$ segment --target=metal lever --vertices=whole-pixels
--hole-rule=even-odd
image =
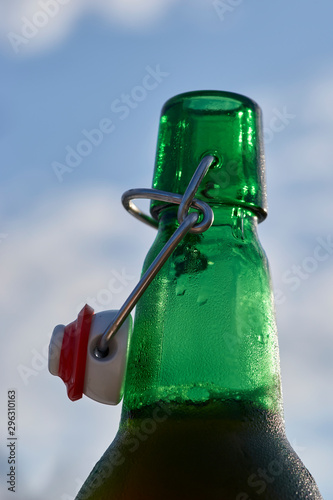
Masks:
[[[202,159],[194,174],[184,195],[183,196],[152,189],[144,189],[130,190],[124,193],[122,200],[125,207],[131,213],[140,220],[151,225],[156,226],[156,222],[148,216],[142,213],[131,201],[134,198],[147,198],[179,204],[178,217],[180,225],[151,264],[114,318],[112,322],[104,332],[94,352],[96,357],[101,358],[105,357],[108,352],[108,342],[121,326],[149,285],[179,243],[189,231],[199,233],[205,231],[212,225],[214,218],[213,211],[205,202],[194,199],[195,193],[204,176],[216,158],[209,155]],[[197,223],[199,216],[198,212],[187,213],[191,206],[200,210],[203,214],[203,219],[198,225]]]

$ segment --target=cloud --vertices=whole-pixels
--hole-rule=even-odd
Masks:
[[[333,131],[333,74],[330,68],[323,67],[321,72],[314,75],[305,82],[297,81],[293,84],[281,89],[278,98],[280,102],[276,103],[277,97],[269,96],[264,90],[261,105],[263,110],[265,128],[269,126],[269,122],[274,116],[274,108],[280,110],[285,109],[294,116],[272,138],[265,148],[268,155],[273,152],[270,162],[274,161],[274,165],[269,167],[270,173],[274,174],[274,182],[285,185],[293,183],[302,184],[321,181],[330,182],[332,178],[332,165],[330,159],[333,153],[333,144],[331,139]]]
[[[61,380],[49,374],[47,368],[47,349],[53,327],[60,323],[66,324],[75,320],[79,303],[96,299],[99,309],[118,309],[127,297],[139,278],[143,257],[156,234],[153,230],[137,221],[124,211],[120,202],[120,193],[111,188],[77,187],[66,194],[58,191],[39,202],[33,211],[22,210],[19,217],[8,221],[8,237],[0,243],[0,256],[2,263],[2,277],[0,287],[0,298],[2,309],[2,338],[6,343],[5,351],[10,354],[2,357],[0,372],[4,392],[13,386],[17,392],[18,459],[19,479],[17,500],[73,498],[80,485],[107,447],[117,430],[121,409],[98,404],[85,397],[74,404],[67,399],[65,387]],[[118,291],[112,297],[106,293],[113,270],[121,272],[122,268],[132,278],[123,286],[117,285]],[[4,411],[0,416],[0,440],[4,441],[7,428]],[[0,470],[7,473],[7,461],[0,455]],[[7,498],[6,482],[0,484],[0,497]],[[97,302],[101,293],[103,304]],[[37,477],[34,470],[41,472]]]
[[[132,282],[115,297],[111,307],[119,307],[139,277],[142,259],[147,248],[147,244],[144,240],[148,232],[152,242],[154,231],[136,221],[127,214],[120,203],[120,194],[110,189],[77,187],[74,192],[41,200],[33,211],[21,214],[19,219],[8,222],[9,232],[7,238],[2,242],[0,247],[3,270],[0,291],[0,298],[8,319],[8,327],[16,330],[13,348],[21,331],[23,344],[27,342],[27,338],[33,339],[40,338],[40,330],[32,329],[27,336],[27,325],[36,323],[38,310],[42,310],[44,318],[52,310],[62,310],[65,318],[58,317],[58,321],[66,321],[68,312],[72,315],[77,313],[77,306],[89,296],[96,297],[101,289],[107,288],[113,269],[120,273],[127,263],[127,273],[131,275],[136,274]],[[135,240],[135,248],[128,245],[128,238],[132,233]],[[20,314],[14,315],[19,308]]]
[[[115,0],[111,1],[103,0],[97,0],[97,3],[92,0],[88,2],[90,7],[103,15],[108,15],[111,22],[116,22],[122,25],[135,27],[141,25],[146,25],[154,22],[161,18],[175,2],[175,0],[146,0],[138,2],[137,0]]]
[[[4,51],[12,54],[23,55],[42,51],[65,39],[76,23],[84,15],[96,15],[114,25],[130,29],[145,29],[161,19],[170,8],[178,1],[176,0],[127,0],[18,0],[14,2],[7,2],[2,7],[3,11],[0,17],[0,34],[3,38],[2,43]]]

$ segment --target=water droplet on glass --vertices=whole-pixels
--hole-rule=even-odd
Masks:
[[[184,295],[186,290],[185,286],[182,284],[177,284],[176,289],[176,295],[179,296]]]
[[[197,299],[197,303],[200,305],[202,305],[206,304],[207,300],[208,300],[208,296],[205,294],[200,294]]]

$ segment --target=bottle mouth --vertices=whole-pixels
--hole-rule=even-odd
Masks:
[[[260,111],[259,105],[252,99],[240,94],[226,91],[206,90],[201,91],[191,91],[179,94],[167,100],[162,108],[161,115],[165,114],[166,111],[173,106],[181,103],[184,108],[199,112],[201,111],[212,113],[221,113],[221,111],[236,111],[244,106],[250,107],[259,111]]]

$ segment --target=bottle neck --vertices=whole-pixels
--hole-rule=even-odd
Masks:
[[[264,410],[282,414],[278,344],[268,262],[257,236],[257,219],[251,211],[236,207],[224,206],[212,206],[214,213],[214,224],[209,230],[198,235],[188,234],[176,249],[138,303],[130,349],[125,388],[123,416],[128,412],[161,402],[198,405],[212,401],[244,401]],[[146,258],[143,270],[147,268],[176,228],[176,209],[170,208],[162,212],[157,237]]]

